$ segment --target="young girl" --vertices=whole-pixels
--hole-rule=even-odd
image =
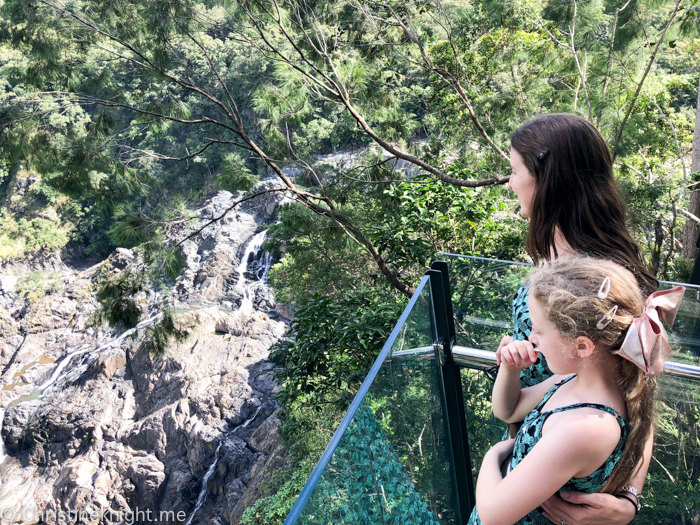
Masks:
[[[550,524],[537,507],[561,489],[583,492],[617,493],[624,488],[642,462],[644,447],[651,429],[655,377],[661,370],[670,351],[665,330],[659,320],[672,324],[684,293],[683,286],[653,294],[644,303],[635,276],[615,263],[591,258],[557,259],[536,269],[529,279],[529,305],[532,329],[529,341],[515,341],[500,347],[497,352],[501,366],[493,391],[493,409],[496,416],[506,422],[524,421],[515,439],[499,443],[488,452],[483,461],[476,489],[476,506],[469,524]],[[520,389],[520,370],[533,365],[541,351],[555,376],[535,386]],[[499,466],[512,450],[513,454],[510,464],[512,470],[504,479]],[[565,525],[566,519],[557,517],[560,525]]]

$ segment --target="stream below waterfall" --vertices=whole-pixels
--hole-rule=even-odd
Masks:
[[[201,507],[206,499],[208,482],[212,475],[219,460],[219,451],[226,438],[227,437],[222,438],[217,447],[214,455],[214,459],[204,476],[202,482],[202,486],[195,506],[190,517],[186,523],[186,525],[191,525],[196,513]],[[263,408],[261,404],[251,417],[228,433],[231,434],[242,428],[248,427],[255,419]]]

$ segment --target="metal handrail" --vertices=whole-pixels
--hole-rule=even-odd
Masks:
[[[456,345],[452,347],[452,355],[456,364],[461,367],[482,370],[496,364],[496,356],[495,352]],[[400,363],[408,360],[421,359],[419,360],[433,359],[435,354],[433,346],[427,346],[416,348],[408,349],[393,353],[391,356],[392,363]],[[664,373],[669,375],[683,377],[700,382],[700,367],[689,364],[671,361],[665,363]]]
[[[495,352],[460,346],[452,346],[452,353],[455,363],[460,366],[480,370],[496,364],[496,356]],[[671,361],[667,361],[664,368],[664,372],[669,375],[685,377],[700,382],[700,367],[688,364]]]

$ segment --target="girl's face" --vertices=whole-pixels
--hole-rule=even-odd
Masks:
[[[543,308],[538,301],[529,295],[529,308],[532,325],[532,329],[529,341],[545,356],[549,368],[556,374],[567,374],[576,372],[576,362],[575,343],[571,341],[566,341],[551,321],[546,318]]]
[[[529,171],[524,164],[522,157],[515,149],[511,148],[511,152],[510,163],[512,171],[508,185],[509,188],[515,192],[519,202],[521,215],[526,218],[530,218],[530,212],[535,190],[536,182],[535,178]]]

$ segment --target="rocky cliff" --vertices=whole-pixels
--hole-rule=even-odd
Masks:
[[[237,523],[243,510],[243,496],[254,487],[256,474],[279,458],[277,433],[279,428],[272,363],[267,360],[270,346],[284,335],[287,325],[265,283],[270,257],[259,249],[264,236],[260,225],[271,219],[277,200],[262,197],[229,214],[183,245],[188,269],[170,290],[147,290],[137,297],[142,316],[138,328],[127,331],[89,324],[97,305],[95,298],[97,276],[106,266],[76,270],[54,261],[33,279],[48,279],[31,294],[20,286],[29,278],[17,279],[23,268],[3,266],[0,296],[0,349],[2,440],[0,455],[0,507],[4,523],[77,522]],[[164,293],[175,306],[175,322],[189,332],[186,341],[171,343],[163,356],[154,355],[147,343],[146,331],[158,321]],[[223,191],[210,200],[200,214],[214,217],[230,206],[235,197]],[[110,257],[108,270],[117,273],[134,264],[134,254],[122,248]]]

